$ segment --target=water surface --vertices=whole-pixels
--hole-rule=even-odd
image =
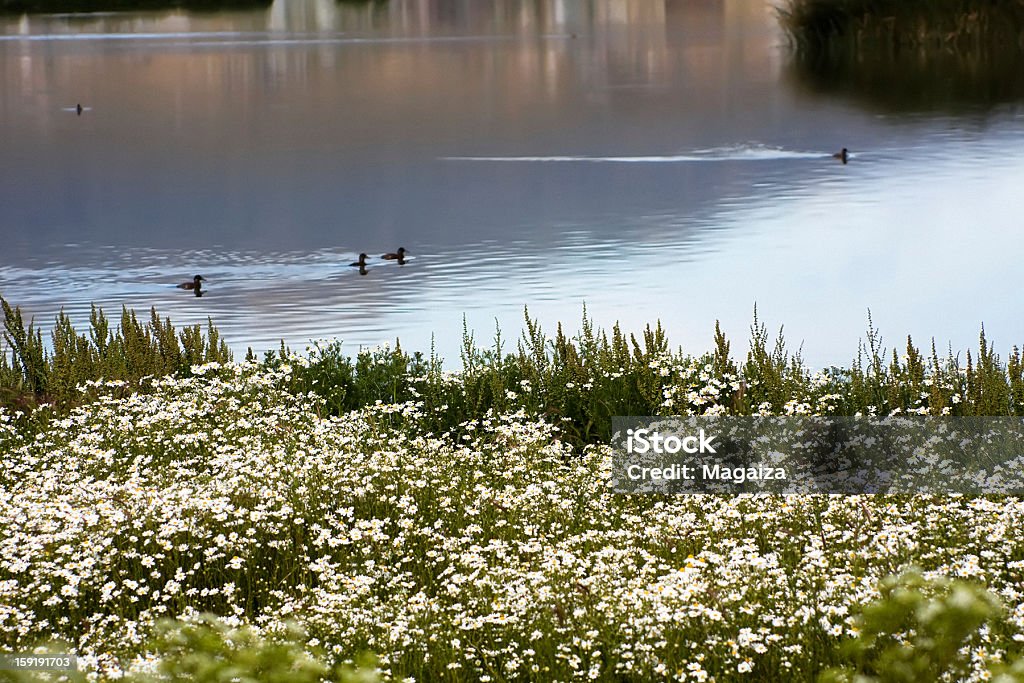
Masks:
[[[214,321],[238,352],[337,336],[352,349],[393,339],[457,360],[463,318],[486,341],[498,320],[507,339],[519,333],[524,305],[548,327],[560,320],[576,326],[584,307],[601,326],[619,320],[628,331],[660,318],[674,342],[694,351],[706,350],[717,318],[742,354],[754,306],[816,365],[848,363],[867,324],[867,309],[890,344],[908,334],[961,348],[974,343],[981,322],[1001,349],[1024,340],[1024,306],[1016,292],[1024,235],[1020,222],[1024,116],[1013,97],[943,108],[876,106],[839,88],[812,87],[795,76],[769,6],[745,1],[543,0],[470,3],[442,0],[341,4],[319,0],[278,0],[269,10],[206,14],[156,12],[0,18],[0,294],[47,324],[61,308],[82,322],[93,302],[116,314],[122,305],[168,315],[177,323]],[[412,254],[405,266],[374,260],[365,277],[347,265],[364,251],[375,257],[400,245]],[[198,272],[208,280],[202,299],[173,287]],[[846,166],[830,157],[843,145],[853,151]]]

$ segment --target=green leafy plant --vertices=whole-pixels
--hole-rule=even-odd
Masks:
[[[20,307],[12,306],[0,296],[4,319],[2,337],[11,354],[0,353],[0,405],[32,407],[41,403],[52,403],[65,406],[88,400],[93,396],[82,388],[84,384],[101,380],[124,382],[136,390],[142,378],[189,373],[193,365],[231,361],[232,354],[210,320],[205,333],[198,324],[176,330],[169,319],[161,319],[155,309],[151,309],[148,323],[140,321],[134,312],[123,308],[118,328],[114,329],[102,311],[94,306],[91,312],[89,334],[82,334],[76,331],[67,315],[61,312],[54,321],[49,347],[44,343],[41,330],[31,320],[26,324]]]
[[[339,341],[316,343],[301,358],[283,345],[260,360],[250,352],[246,360],[273,368],[290,367],[292,393],[318,395],[323,413],[337,416],[368,405],[413,402],[422,406],[436,433],[445,433],[498,412],[521,410],[542,417],[557,428],[561,438],[578,447],[607,441],[612,415],[779,414],[887,415],[894,413],[965,416],[984,415],[1024,415],[1024,364],[1019,347],[1013,347],[1004,362],[982,329],[977,349],[963,355],[920,350],[908,336],[902,350],[888,347],[869,317],[867,336],[850,366],[812,370],[798,352],[790,352],[781,329],[773,339],[755,311],[746,359],[735,358],[733,345],[716,324],[713,350],[697,355],[671,348],[660,322],[637,334],[628,334],[615,324],[609,332],[597,329],[584,310],[580,332],[570,337],[559,324],[551,337],[525,310],[523,334],[511,351],[497,329],[492,344],[481,347],[464,325],[460,371],[447,371],[437,354],[409,353],[400,344],[359,350],[350,356]],[[146,390],[145,377],[188,376],[196,365],[229,361],[231,354],[211,321],[205,333],[196,325],[177,330],[153,311],[147,324],[125,309],[115,330],[100,310],[93,309],[88,334],[79,334],[63,314],[55,320],[50,347],[45,344],[40,329],[23,319],[21,310],[4,303],[4,338],[12,353],[0,355],[0,406],[28,413],[38,403],[54,404],[58,412],[105,395]]]
[[[344,665],[333,667],[326,663],[323,653],[306,647],[304,631],[291,624],[286,631],[273,637],[262,635],[249,626],[236,627],[213,615],[206,614],[191,622],[167,621],[161,623],[151,644],[160,660],[157,675],[137,675],[133,677],[137,683],[159,682],[182,683],[318,683],[322,681],[334,681],[338,683],[374,683],[380,679],[375,672],[371,658],[363,657],[356,666]]]
[[[305,632],[296,625],[287,623],[283,631],[271,635],[261,634],[249,625],[234,626],[213,614],[202,614],[189,621],[167,620],[158,623],[147,645],[147,659],[157,661],[156,670],[151,672],[132,672],[121,679],[127,683],[376,683],[380,680],[373,656],[363,655],[350,664],[329,665],[323,651],[308,645]],[[87,679],[81,671],[49,671],[9,670],[0,672],[0,679],[20,683],[45,681],[78,683]],[[50,653],[61,654],[68,652],[67,645],[50,644],[36,649],[36,654]]]
[[[922,681],[961,680],[970,673],[972,661],[971,653],[982,646],[980,633],[983,628],[1005,628],[1003,608],[997,597],[980,586],[968,582],[925,578],[916,568],[897,576],[886,577],[879,586],[881,597],[865,607],[858,620],[858,636],[847,643],[844,649],[850,660],[847,665],[831,669],[820,677],[821,683],[918,683]],[[1000,681],[1024,681],[1024,665],[1019,661],[1009,667],[997,667]]]

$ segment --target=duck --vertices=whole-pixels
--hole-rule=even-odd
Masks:
[[[847,163],[849,154],[848,153],[848,149],[844,147],[841,151],[836,153],[832,155],[833,158],[840,159],[844,165]]]
[[[79,102],[76,106],[76,111],[78,116],[81,116],[83,109],[82,105]]]
[[[400,263],[404,262],[405,258],[406,251],[404,247],[399,247],[397,252],[391,252],[383,254],[381,258],[385,260],[396,260]]]
[[[366,260],[369,256],[365,253],[360,253],[358,261],[353,262],[349,265],[353,267],[358,267],[361,269],[365,268],[367,264]]]
[[[201,289],[201,284],[204,279],[201,275],[195,275],[192,281],[184,282],[176,286],[178,288],[188,290],[194,290],[198,293]]]

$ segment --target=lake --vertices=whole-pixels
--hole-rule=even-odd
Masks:
[[[214,321],[237,352],[336,337],[351,351],[397,338],[410,350],[436,350],[456,365],[464,321],[486,343],[498,322],[507,341],[521,332],[524,305],[551,331],[557,320],[576,330],[584,308],[601,327],[619,321],[627,332],[661,319],[672,342],[696,353],[709,349],[716,318],[743,355],[755,304],[770,330],[784,324],[787,341],[813,365],[849,364],[871,316],[889,346],[902,345],[908,332],[923,346],[934,335],[940,350],[975,345],[981,323],[1000,353],[1024,341],[1024,304],[1018,293],[1024,240],[1022,212],[1024,113],[1016,84],[951,92],[940,67],[924,93],[886,80],[864,84],[846,72],[803,70],[794,64],[770,6],[747,0],[554,0],[335,2],[331,0],[278,0],[267,10],[214,13],[154,12],[0,18],[0,293],[46,327],[61,308],[83,323],[93,302],[115,315],[123,305],[145,313],[152,306],[178,324]],[[196,274],[206,278],[203,298],[174,287]],[[401,245],[410,253],[404,266],[378,258]],[[362,251],[372,256],[365,276],[349,265]],[[844,146],[852,152],[846,165],[831,156]]]

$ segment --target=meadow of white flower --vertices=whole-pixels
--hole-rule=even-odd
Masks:
[[[34,434],[18,428],[13,414],[0,412],[0,648],[21,652],[53,637],[67,641],[96,679],[113,678],[154,665],[145,645],[159,620],[214,613],[269,636],[301,624],[313,645],[346,662],[365,650],[376,653],[385,678],[421,680],[810,680],[835,661],[838,644],[856,633],[851,612],[877,596],[878,580],[914,563],[931,576],[965,577],[984,584],[1009,608],[1006,629],[981,629],[971,680],[985,680],[1010,645],[1024,639],[1024,502],[1015,498],[824,496],[627,496],[610,491],[612,451],[606,445],[574,450],[550,424],[523,411],[493,415],[444,433],[430,433],[419,404],[375,405],[337,417],[323,417],[316,398],[287,392],[288,365],[273,369],[255,363],[200,367],[192,378],[158,380],[150,393],[105,398],[78,408]]]

